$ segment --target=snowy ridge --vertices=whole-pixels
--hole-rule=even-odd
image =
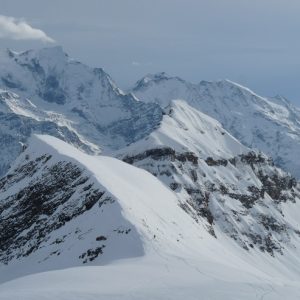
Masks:
[[[138,82],[132,90],[136,97],[148,103],[156,103],[163,107],[167,107],[172,99],[182,99],[186,101],[195,108],[218,120],[224,127],[228,131],[235,137],[245,145],[251,148],[256,148],[266,153],[271,156],[276,164],[298,177],[300,168],[297,158],[300,148],[300,114],[299,109],[295,107],[285,99],[281,97],[273,98],[266,98],[258,95],[249,89],[228,80],[224,80],[215,82],[202,81],[198,84],[193,84],[178,78],[165,75],[160,79],[160,74],[156,75],[148,76]]]
[[[272,160],[262,153],[253,151],[245,147],[221,127],[217,121],[199,112],[185,102],[176,100],[172,102],[171,106],[167,108],[160,127],[143,140],[139,141],[120,151],[116,155],[125,161],[148,171],[154,175],[177,194],[182,208],[197,221],[201,223],[213,236],[217,237],[215,230],[219,230],[236,241],[241,247],[248,251],[252,248],[256,248],[273,256],[277,253],[283,253],[297,244],[299,229],[299,225],[282,214],[288,202],[300,204],[300,187],[295,178],[275,167]]]
[[[167,188],[157,179],[149,173],[112,158],[90,156],[55,138],[48,136],[35,136],[30,140],[29,147],[17,160],[7,176],[0,181],[2,200],[2,217],[0,227],[23,210],[22,217],[28,212],[25,204],[28,193],[35,191],[36,184],[41,184],[45,176],[52,186],[61,182],[58,176],[62,171],[65,175],[64,190],[54,189],[55,193],[47,193],[52,199],[42,199],[36,194],[32,209],[31,224],[19,219],[11,229],[19,231],[12,240],[3,237],[11,243],[8,253],[1,242],[1,260],[10,257],[9,265],[2,264],[0,273],[2,282],[28,273],[70,267],[74,268],[30,275],[0,285],[1,298],[6,300],[21,297],[26,300],[43,299],[114,299],[122,295],[122,299],[166,299],[169,295],[174,299],[182,299],[183,295],[192,300],[200,294],[205,297],[215,299],[242,297],[246,299],[253,299],[253,294],[260,298],[268,294],[272,299],[281,299],[284,294],[288,293],[290,299],[297,299],[300,294],[300,288],[297,279],[300,275],[298,269],[292,266],[299,264],[298,246],[290,248],[288,253],[274,257],[255,249],[244,251],[216,228],[217,239],[211,235],[178,205],[178,195]],[[299,204],[286,204],[284,215],[291,220],[296,220]],[[84,194],[89,191],[94,195],[100,192],[93,202],[83,204]],[[5,206],[15,194],[19,200],[13,205]],[[53,178],[46,173],[59,171]],[[70,188],[76,188],[70,196]],[[63,199],[69,194],[68,198],[64,204]],[[6,230],[5,234],[15,233]],[[88,267],[79,266],[92,265]]]
[[[164,247],[172,249],[183,236],[188,235],[188,228],[195,223],[178,205],[176,196],[154,177],[144,170],[138,169],[113,158],[90,156],[53,137],[47,136],[36,136],[31,138],[29,147],[18,159],[8,174],[0,181],[1,195],[1,240],[0,257],[4,271],[7,263],[11,274],[3,273],[3,280],[20,274],[79,265],[96,261],[101,264],[120,258],[137,257],[150,250],[157,243],[164,243]],[[186,223],[182,228],[175,225],[178,219]],[[161,211],[165,211],[162,222]],[[21,264],[23,271],[18,270]],[[196,230],[192,234],[199,235]]]
[[[75,299],[199,299],[199,294],[204,299],[281,299],[288,296],[292,300],[300,298],[299,272],[300,256],[300,185],[294,176],[299,176],[298,154],[300,149],[300,111],[281,96],[270,99],[258,95],[247,88],[227,80],[194,84],[164,73],[150,74],[138,81],[131,93],[123,93],[102,68],[91,68],[72,59],[59,47],[17,53],[9,50],[0,51],[0,296],[1,300]]]
[[[175,150],[180,152],[191,151],[196,153],[200,156],[204,158],[211,156],[226,158],[243,153],[249,150],[228,133],[223,128],[219,122],[195,109],[182,100],[173,100],[165,110],[165,114],[158,130],[153,131],[149,136],[133,144],[125,149],[126,152],[133,155],[145,150],[155,148],[163,148],[168,146]],[[125,150],[120,150],[119,152],[123,152]]]

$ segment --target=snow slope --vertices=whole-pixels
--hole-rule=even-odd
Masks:
[[[15,256],[4,265],[3,258],[7,257],[8,252],[2,251],[0,273],[2,283],[0,287],[0,300],[19,299],[25,300],[46,299],[182,299],[246,299],[281,299],[288,294],[290,300],[298,299],[300,295],[299,276],[299,251],[298,245],[282,255],[277,254],[273,257],[256,249],[245,251],[216,229],[217,239],[208,233],[205,229],[180,207],[178,195],[169,189],[156,178],[147,172],[110,157],[101,157],[90,156],[53,137],[47,136],[34,136],[30,141],[28,149],[20,156],[6,177],[0,182],[2,211],[0,227],[13,215],[23,217],[26,212],[26,196],[35,189],[35,184],[40,182],[51,169],[54,176],[45,178],[53,184],[60,183],[59,173],[63,172],[66,180],[73,178],[71,171],[82,172],[74,177],[75,181],[64,182],[64,188],[55,189],[58,194],[51,194],[51,189],[43,196],[50,195],[52,204],[59,202],[51,214],[45,198],[30,197],[30,202],[35,202],[32,219],[34,223],[20,222],[15,218],[15,223],[21,226],[22,233],[17,233],[10,246]],[[105,193],[91,205],[81,205],[91,183],[93,192]],[[298,214],[299,203],[287,203],[284,212],[285,216],[291,220]],[[59,196],[63,193],[64,199],[73,187],[77,189],[66,201],[66,206]],[[14,205],[3,208],[13,195],[18,195]],[[21,255],[28,245],[34,249],[28,255]],[[31,272],[28,276],[6,282],[6,281],[23,275]],[[51,226],[62,221],[62,225],[58,229]],[[95,249],[100,247],[102,251],[95,257]],[[22,245],[22,237],[31,237]],[[44,273],[31,274],[40,271]],[[49,271],[63,268],[63,270]]]
[[[162,73],[146,77],[136,84],[134,92],[142,101],[130,94],[124,94],[102,69],[93,69],[71,59],[58,47],[17,53],[8,50],[0,53],[0,174],[7,173],[0,181],[0,299],[183,299],[283,299],[299,299],[300,199],[300,185],[294,177],[275,166],[272,159],[257,150],[252,150],[245,145],[254,146],[274,155],[275,162],[297,175],[298,165],[299,111],[282,98],[266,99],[237,84],[227,81],[194,85]],[[116,157],[96,156],[101,150]],[[48,134],[30,137],[34,133]]]
[[[29,273],[39,270],[65,267],[95,261],[88,256],[80,257],[89,247],[93,249],[98,245],[106,246],[95,257],[101,265],[111,260],[124,257],[139,256],[144,253],[152,240],[154,245],[163,241],[169,249],[178,244],[177,240],[186,234],[189,236],[198,235],[197,230],[188,234],[189,229],[195,222],[179,208],[176,196],[153,176],[141,169],[136,168],[114,158],[90,156],[53,137],[47,136],[36,136],[31,139],[29,147],[18,159],[8,174],[1,181],[1,218],[0,222],[1,234],[1,252],[0,259],[4,265],[2,265],[1,279],[16,276],[14,272]],[[178,219],[187,223],[181,228],[177,226]],[[97,236],[105,237],[96,241]],[[164,210],[164,217],[160,215]],[[12,271],[2,271],[7,269]]]
[[[273,158],[276,164],[299,178],[300,174],[300,164],[297,158],[300,151],[300,110],[282,97],[270,98],[262,97],[247,88],[228,80],[213,82],[202,81],[198,84],[193,84],[176,77],[168,76],[165,72],[153,75],[148,75],[137,82],[132,91],[138,98],[147,103],[156,103],[163,107],[167,107],[172,99],[182,99],[187,101],[190,105],[204,113],[218,120],[224,127],[229,132],[245,145],[251,148],[256,148],[266,153]]]
[[[20,299],[25,300],[35,300],[39,299],[50,300],[55,299],[62,300],[75,300],[140,299],[144,300],[153,299],[172,299],[179,300],[183,299],[195,300],[199,299],[226,300],[239,299],[252,300],[256,299],[279,300],[286,298],[290,300],[295,300],[300,298],[299,284],[296,280],[272,279],[257,273],[251,273],[242,268],[233,268],[208,260],[197,261],[179,257],[164,257],[163,259],[136,261],[129,261],[102,267],[83,267],[43,273],[29,276],[0,285],[1,299],[6,300]]]
[[[154,175],[177,194],[181,207],[198,222],[203,224],[210,234],[219,238],[216,232],[221,231],[221,235],[225,235],[231,238],[244,249],[248,251],[254,248],[274,256],[276,252],[283,254],[297,245],[299,237],[299,224],[283,214],[284,208],[292,203],[299,206],[300,196],[300,187],[295,178],[274,166],[273,161],[262,153],[253,151],[245,147],[226,131],[222,127],[219,122],[193,108],[184,101],[176,100],[165,110],[165,114],[159,127],[147,137],[117,152],[116,156],[131,164],[148,171]]]
[[[244,146],[237,140],[227,132],[223,128],[219,122],[205,114],[195,109],[183,100],[173,100],[165,110],[165,114],[158,128],[145,138],[138,141],[119,151],[121,153],[125,151],[133,155],[142,150],[154,148],[163,148],[168,146],[179,152],[191,151],[197,153],[205,158],[212,155],[224,158],[231,157],[250,150]]]

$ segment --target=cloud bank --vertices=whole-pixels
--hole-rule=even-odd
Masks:
[[[45,42],[51,43],[55,42],[52,38],[48,37],[46,33],[39,29],[31,27],[28,23],[23,20],[20,20],[13,17],[3,16],[5,15],[0,15],[0,38],[5,38],[17,40],[39,40]]]

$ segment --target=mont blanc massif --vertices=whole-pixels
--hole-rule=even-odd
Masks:
[[[247,299],[300,299],[300,110],[282,96],[270,98],[260,96],[249,89],[228,80],[193,83],[162,73],[147,75],[126,92],[121,90],[103,69],[89,67],[71,58],[59,46],[19,53],[9,50],[0,51],[0,300],[107,299]]]

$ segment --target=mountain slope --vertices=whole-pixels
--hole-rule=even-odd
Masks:
[[[149,173],[112,158],[90,156],[55,138],[48,136],[35,136],[30,140],[28,148],[18,159],[6,177],[1,180],[1,212],[0,227],[7,230],[1,230],[1,263],[0,270],[1,282],[30,273],[31,275],[0,284],[1,299],[21,299],[114,299],[118,298],[127,299],[183,299],[197,299],[201,296],[213,299],[246,299],[261,298],[280,299],[287,294],[291,300],[298,299],[300,294],[299,277],[299,261],[299,244],[282,255],[271,256],[255,249],[244,251],[216,227],[217,240],[179,206],[180,198]],[[299,202],[286,205],[296,214],[299,209]],[[284,212],[285,218],[292,217],[287,207]],[[67,267],[73,268],[49,272],[45,271]],[[44,271],[39,274],[32,274],[39,271]]]
[[[228,131],[245,145],[251,148],[256,148],[270,155],[274,160],[275,164],[290,172],[296,177],[300,178],[300,164],[297,158],[300,148],[300,110],[294,106],[282,97],[270,98],[261,97],[250,90],[233,82],[226,80],[215,82],[211,82],[203,81],[198,84],[193,84],[185,81],[177,77],[171,77],[164,73],[161,73],[153,75],[149,75],[138,81],[132,91],[137,97],[147,103],[156,103],[163,107],[167,107],[172,99],[182,99],[187,101],[190,105],[199,110],[218,120],[224,127]]]
[[[290,300],[297,300],[300,296],[299,285],[297,281],[280,278],[272,278],[259,272],[249,272],[242,264],[237,269],[235,264],[232,267],[209,260],[196,261],[183,257],[164,257],[163,259],[142,261],[129,261],[102,267],[80,267],[31,275],[0,285],[1,299],[6,300],[13,300],[17,299],[28,300],[37,300],[41,299],[50,300],[72,300],[76,299],[103,300],[111,299],[138,300],[156,299],[160,300],[171,299],[179,300],[184,298],[189,299],[205,299],[221,300],[228,299],[239,299],[250,300],[257,299],[280,300],[286,297]]]
[[[29,147],[22,154],[8,173],[0,182],[0,210],[1,214],[0,225],[0,260],[2,264],[1,281],[20,274],[79,265],[94,262],[104,264],[115,259],[141,256],[156,244],[164,243],[165,248],[173,247],[178,244],[177,240],[187,234],[197,235],[197,229],[189,232],[188,228],[195,227],[195,222],[179,208],[175,195],[149,173],[113,158],[90,156],[53,137],[47,136],[36,136],[31,139]],[[184,223],[178,227],[176,224],[177,220]],[[162,217],[161,211],[165,211]]]
[[[209,299],[281,299],[287,295],[292,299],[299,299],[300,199],[300,186],[295,178],[275,165],[280,164],[289,169],[290,160],[282,155],[287,152],[296,161],[298,130],[298,112],[283,98],[266,99],[256,95],[248,89],[227,81],[194,85],[177,78],[171,78],[164,73],[144,78],[134,88],[135,93],[140,95],[144,102],[119,90],[103,70],[90,68],[69,58],[59,47],[21,53],[5,51],[0,54],[0,118],[0,137],[2,144],[0,151],[0,251],[0,299],[114,299],[122,297],[126,299],[199,299],[199,295]],[[252,145],[258,143],[276,154],[276,164],[264,153],[248,148],[245,144]],[[281,142],[273,137],[278,130],[283,134],[282,142],[292,141],[291,149],[280,148]],[[114,157],[96,156],[102,149]],[[185,100],[173,100],[178,95]],[[48,135],[31,135],[36,132]],[[270,145],[276,142],[276,149]]]
[[[28,100],[24,99],[13,93],[1,90],[0,91],[0,173],[0,178],[6,173],[10,166],[20,153],[26,146],[27,140],[32,133],[49,134],[59,138],[89,153],[96,153],[100,151],[99,147],[89,142],[75,131],[69,123],[58,114],[52,112],[48,114],[42,111],[41,111]],[[61,119],[63,121],[57,121]]]
[[[104,150],[117,149],[141,138],[150,133],[161,120],[162,112],[158,105],[141,103],[130,94],[126,95],[118,88],[109,76],[101,68],[91,68],[68,57],[63,51],[61,47],[55,47],[18,53],[8,50],[0,51],[0,63],[1,115],[3,119],[15,118],[25,120],[26,132],[41,133],[53,135],[54,129],[47,130],[45,123],[53,127],[65,128],[61,131],[72,132],[81,142],[82,149],[86,149],[92,152],[99,153],[100,149]],[[16,157],[19,142],[26,143],[29,134],[24,134],[20,137],[16,134],[11,142],[2,145],[12,154],[8,156],[0,149],[0,156],[4,158],[7,163],[1,166],[0,176],[6,172],[10,164]],[[0,129],[1,134],[0,138],[4,141],[9,140],[6,136],[7,128],[5,127]],[[63,137],[67,134],[54,134],[67,141],[71,140]],[[42,126],[44,130],[39,129]]]
[[[125,161],[150,172],[178,194],[182,208],[197,221],[203,224],[212,235],[219,238],[215,231],[219,231],[231,238],[246,250],[255,249],[272,254],[287,252],[298,244],[300,226],[294,217],[290,218],[289,213],[285,214],[286,208],[298,207],[300,199],[300,187],[295,178],[275,167],[271,159],[261,153],[252,151],[242,145],[238,141],[222,128],[218,122],[196,110],[183,101],[176,100],[166,109],[164,117],[160,127],[144,139],[139,141],[120,151],[116,155]]]
[[[225,158],[239,154],[248,150],[248,148],[243,145],[224,130],[220,123],[214,119],[192,107],[182,100],[173,100],[169,106],[165,110],[165,114],[159,128],[154,131],[147,137],[127,147],[125,150],[133,154],[139,151],[138,146],[149,149],[154,146],[159,148],[163,148],[169,146],[175,150],[181,152],[190,151],[198,153],[204,157],[207,157],[211,155]]]

